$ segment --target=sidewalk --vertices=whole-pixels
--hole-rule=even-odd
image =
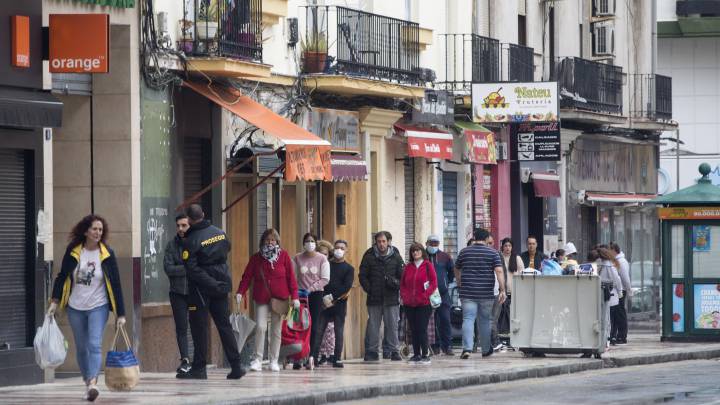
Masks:
[[[433,358],[431,366],[410,366],[403,362],[384,361],[378,364],[368,364],[361,361],[347,361],[342,371],[325,365],[313,371],[295,371],[288,369],[278,373],[267,372],[249,373],[239,381],[229,381],[225,379],[226,370],[209,370],[208,381],[187,381],[175,379],[172,373],[143,373],[138,387],[130,393],[115,393],[107,391],[101,378],[101,395],[95,403],[150,404],[290,404],[315,404],[375,397],[381,395],[413,394],[504,381],[550,376],[603,368],[720,357],[720,343],[660,343],[658,335],[635,335],[629,337],[630,345],[615,347],[600,360],[579,358],[575,355],[549,355],[545,358],[525,358],[517,352],[499,353],[483,360],[477,355],[468,360],[460,360],[458,356],[450,358],[442,356]],[[54,383],[29,386],[0,388],[0,403],[17,405],[43,403],[64,404],[81,403],[82,385],[79,378],[61,379]]]

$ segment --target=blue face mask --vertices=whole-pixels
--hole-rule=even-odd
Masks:
[[[433,255],[437,253],[439,249],[438,247],[430,246],[428,246],[427,249],[428,254]]]

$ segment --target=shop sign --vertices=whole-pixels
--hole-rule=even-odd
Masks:
[[[561,160],[561,138],[559,125],[556,121],[551,123],[528,123],[512,124],[512,132],[513,142],[512,158],[521,161],[557,161]]]
[[[11,37],[12,42],[11,59],[12,66],[24,68],[30,67],[30,17],[15,15],[11,17]]]
[[[697,329],[720,329],[720,284],[694,284],[694,327]]]
[[[451,126],[454,122],[454,106],[451,97],[448,92],[429,89],[425,91],[425,97],[419,101],[419,105],[412,110],[411,121],[414,124],[427,124],[444,125]]]
[[[465,144],[463,157],[466,162],[480,164],[497,164],[496,145],[493,133],[488,131],[473,130],[465,129],[463,132]]]
[[[286,145],[286,155],[285,180],[290,181],[304,180],[306,181],[319,180],[332,181],[330,147],[307,146],[297,145]]]
[[[557,82],[533,82],[531,83],[472,83],[472,103],[473,121],[480,123],[529,122],[558,122],[558,99]]]
[[[453,141],[451,136],[449,139],[443,139],[432,137],[424,137],[408,136],[407,140],[408,144],[408,157],[422,157],[430,159],[434,158],[443,159],[452,159],[453,149]]]
[[[720,207],[666,207],[662,208],[658,208],[658,218],[666,220],[686,220],[709,219],[720,219]]]
[[[50,14],[49,19],[49,72],[54,73],[107,73],[109,69],[109,14]]]
[[[359,114],[353,111],[349,111],[319,108],[312,108],[306,115],[306,129],[321,138],[331,142],[333,150],[360,152],[359,122]]]

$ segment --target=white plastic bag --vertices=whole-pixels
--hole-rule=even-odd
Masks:
[[[64,337],[55,320],[53,315],[46,315],[42,326],[38,328],[34,340],[34,345],[36,362],[42,369],[51,368],[55,368],[63,364],[67,354],[67,350]]]

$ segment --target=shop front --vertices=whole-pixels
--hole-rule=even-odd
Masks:
[[[708,176],[711,171],[711,166],[704,162],[699,169],[701,176],[696,185],[656,198],[650,202],[660,205],[658,210],[662,231],[662,340],[691,340],[720,341],[720,237],[720,189],[712,184]]]

